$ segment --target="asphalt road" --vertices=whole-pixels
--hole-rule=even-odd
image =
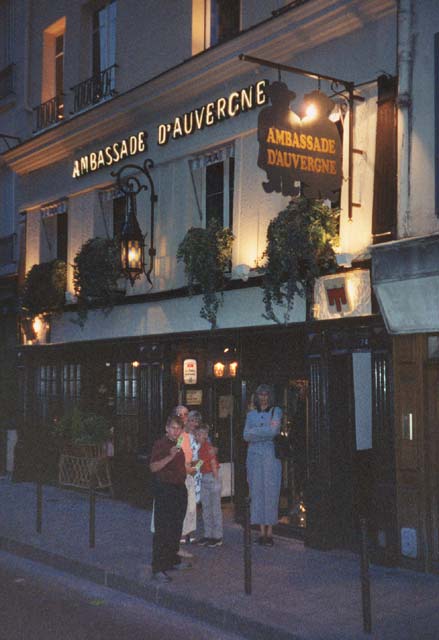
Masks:
[[[0,552],[0,640],[184,640],[243,640],[241,636],[226,633],[190,618],[150,604],[142,600],[71,576],[30,561]]]

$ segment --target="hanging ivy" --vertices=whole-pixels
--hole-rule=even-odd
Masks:
[[[33,317],[43,314],[57,314],[61,312],[65,302],[66,280],[66,262],[57,259],[52,261],[35,265],[27,272],[21,296],[21,307],[22,311],[26,317]]]
[[[194,294],[197,285],[201,289],[203,304],[199,315],[209,322],[212,329],[216,327],[216,321],[218,310],[222,302],[222,292],[226,283],[224,274],[230,268],[232,255],[232,245],[234,237],[231,229],[221,227],[215,222],[211,222],[207,228],[190,228],[178,248],[177,255],[177,260],[184,263],[190,296]]]
[[[274,305],[280,305],[284,310],[284,322],[288,323],[296,296],[311,298],[314,280],[322,275],[335,272],[337,267],[333,245],[337,238],[339,210],[333,209],[316,200],[308,200],[302,196],[291,200],[286,209],[282,211],[270,222],[267,232],[267,246],[263,257],[267,260],[263,269],[263,282],[265,318],[280,322],[274,310]]]
[[[83,327],[90,309],[102,308],[107,313],[111,311],[115,304],[126,293],[121,288],[119,283],[121,275],[120,248],[116,240],[96,237],[88,240],[77,253],[74,259],[74,273],[73,278],[75,294],[77,298],[78,324]]]

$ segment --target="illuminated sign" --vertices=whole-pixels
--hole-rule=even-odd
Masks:
[[[315,320],[326,320],[338,318],[370,315],[371,311],[371,299],[370,272],[366,269],[356,269],[340,274],[331,274],[317,279],[314,286],[314,305],[313,312]]]
[[[82,156],[78,159],[74,160],[73,166],[72,177],[77,178],[105,167],[110,166],[119,162],[125,158],[141,153],[147,150],[147,146],[146,139],[148,135],[144,130],[139,132],[120,141],[117,141],[105,147]]]
[[[197,384],[197,361],[194,359],[185,359],[183,362],[183,379],[185,384]]]
[[[182,115],[176,116],[172,122],[158,125],[157,140],[158,145],[166,145],[170,139],[179,139],[229,118],[233,117],[267,103],[266,89],[268,81],[262,80],[245,88],[231,92],[228,97],[220,97],[213,101]]]
[[[304,197],[335,200],[339,198],[342,177],[341,166],[341,142],[339,133],[335,124],[329,117],[334,107],[333,101],[320,91],[314,91],[304,97],[308,107],[306,116],[302,119],[290,109],[290,104],[297,95],[282,82],[273,82],[266,91],[272,104],[260,111],[258,122],[258,137],[259,145],[258,166],[266,172],[267,180],[261,184],[268,194],[274,191],[287,196],[293,196],[302,193]]]

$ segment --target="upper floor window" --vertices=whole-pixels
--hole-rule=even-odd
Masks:
[[[233,144],[229,146],[209,152],[190,161],[190,167],[197,205],[202,222],[206,227],[213,219],[221,226],[233,228],[234,178],[235,164]]]
[[[116,3],[114,0],[99,10],[94,12],[93,17],[92,52],[92,66],[93,76],[97,76],[114,65],[116,60]]]
[[[12,0],[0,0],[0,99],[5,97],[13,91],[13,23]]]
[[[193,55],[237,35],[240,29],[240,0],[193,0],[192,5],[192,51]]]
[[[64,37],[66,25],[66,19],[63,17],[54,23],[44,31],[43,38],[43,57],[42,80],[41,102],[35,109],[36,118],[35,127],[37,131],[56,123],[64,118]]]

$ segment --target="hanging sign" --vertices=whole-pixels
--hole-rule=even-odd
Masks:
[[[262,109],[258,119],[258,137],[259,145],[258,166],[266,172],[267,180],[261,184],[267,193],[277,192],[287,196],[302,195],[309,198],[328,198],[332,200],[338,199],[342,181],[341,162],[341,142],[339,133],[335,123],[330,120],[329,116],[335,105],[331,99],[320,91],[314,91],[304,97],[308,106],[307,115],[302,119],[290,108],[290,104],[297,95],[282,82],[274,82],[265,90],[271,101],[271,105]]]
[[[184,384],[197,384],[197,361],[194,359],[185,359],[183,363],[183,378]]]

